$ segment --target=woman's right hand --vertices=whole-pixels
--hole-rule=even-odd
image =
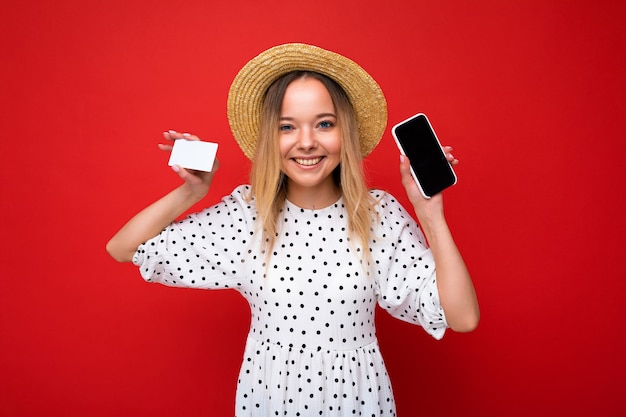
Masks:
[[[186,182],[141,211],[125,224],[111,239],[107,244],[107,250],[112,257],[121,262],[131,261],[137,249],[140,244],[157,235],[167,226],[204,197],[207,193],[214,174],[220,165],[216,159],[212,172],[205,172],[185,169],[177,166],[171,168]],[[171,151],[175,140],[183,139],[190,140],[200,140],[197,136],[170,131],[164,133],[165,139],[171,142],[167,144],[159,144],[159,148],[165,151]]]
[[[185,185],[189,187],[192,194],[200,198],[204,197],[207,193],[215,173],[218,169],[220,164],[216,158],[211,172],[201,171],[186,169],[177,165],[172,166],[172,169],[185,181]],[[182,139],[199,141],[201,139],[198,136],[187,133],[180,133],[174,130],[170,130],[163,133],[164,138],[171,143],[162,144],[158,144],[158,147],[162,150],[170,152],[172,151],[174,141]]]

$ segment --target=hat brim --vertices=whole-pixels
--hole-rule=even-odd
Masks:
[[[273,47],[261,53],[246,64],[239,72],[231,85],[228,97],[227,111],[230,127],[236,141],[249,160],[254,158],[260,123],[261,111],[265,93],[272,83],[285,74],[296,71],[311,71],[320,73],[329,77],[338,83],[345,91],[355,111],[359,128],[362,157],[367,156],[379,143],[386,127],[387,119],[387,105],[381,88],[371,76],[357,64],[344,56],[315,46],[298,43],[292,43]]]

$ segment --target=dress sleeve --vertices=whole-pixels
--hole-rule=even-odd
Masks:
[[[160,234],[140,245],[133,258],[133,263],[138,267],[143,278],[147,281],[174,287],[189,287],[207,289],[241,288],[245,275],[244,264],[245,248],[254,231],[254,210],[245,200],[246,186],[240,186],[220,202],[212,207],[190,215],[186,218],[168,225]]]
[[[372,244],[372,255],[376,277],[378,304],[392,316],[407,322],[422,326],[430,335],[437,339],[442,338],[448,325],[439,298],[434,260],[431,250],[427,247],[426,240],[416,221],[408,213],[391,195],[380,192],[378,210],[378,227],[374,228],[375,233]]]

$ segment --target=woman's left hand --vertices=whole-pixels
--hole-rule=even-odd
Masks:
[[[430,216],[438,213],[443,214],[443,202],[441,193],[436,194],[429,199],[423,197],[415,180],[411,174],[410,167],[410,162],[406,156],[401,155],[400,172],[401,172],[402,182],[408,197],[415,210],[417,216],[420,221],[425,220]],[[453,148],[448,145],[443,147],[446,158],[453,167],[460,162],[453,156],[452,152]]]

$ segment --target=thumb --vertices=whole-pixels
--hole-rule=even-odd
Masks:
[[[171,168],[173,171],[177,173],[180,178],[187,182],[190,178],[189,177],[193,174],[190,174],[188,170],[184,168],[179,165],[172,165]]]
[[[404,154],[400,154],[400,172],[403,177],[407,176],[405,175],[410,175],[410,162],[408,158]]]

